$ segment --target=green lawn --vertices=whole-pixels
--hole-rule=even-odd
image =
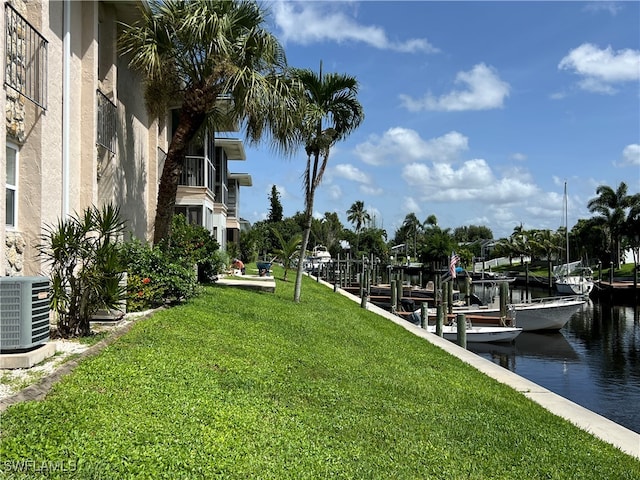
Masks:
[[[168,479],[226,478],[301,479],[347,478],[360,479],[490,479],[640,479],[640,462],[551,414],[511,389],[498,383],[423,340],[310,279],[304,281],[301,304],[293,304],[293,282],[278,281],[275,295],[225,287],[207,287],[203,295],[184,305],[159,312],[135,325],[132,330],[97,356],[83,361],[74,372],[57,385],[45,401],[16,405],[3,414],[0,459],[5,478],[41,478]],[[276,279],[283,277],[276,266]],[[26,475],[14,473],[22,467]]]

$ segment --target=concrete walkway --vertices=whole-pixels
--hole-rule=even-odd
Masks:
[[[271,293],[275,293],[276,284],[273,276],[266,276],[262,277],[257,275],[244,275],[240,277],[231,275],[229,276],[221,277],[214,283],[217,285],[234,287],[260,291]]]
[[[385,310],[367,302],[366,309],[376,313],[435,345],[492,378],[513,388],[549,411],[569,421],[578,427],[640,460],[640,434],[634,432],[565,398],[550,391],[500,366],[461,347],[454,343],[429,332]],[[336,291],[360,304],[361,299],[341,289]],[[319,280],[326,286],[333,288],[332,284]]]

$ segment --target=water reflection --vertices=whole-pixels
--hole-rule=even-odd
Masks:
[[[523,332],[511,345],[469,344],[469,349],[490,360],[626,427],[640,433],[640,345],[640,312],[638,306],[615,305],[590,301],[580,310],[572,315],[569,321],[560,332],[547,333]],[[513,295],[517,298],[524,298],[524,292],[513,288]],[[545,292],[532,291],[531,296],[544,296]]]

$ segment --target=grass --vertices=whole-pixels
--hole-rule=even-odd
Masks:
[[[498,383],[432,345],[311,280],[305,278],[301,304],[293,304],[293,282],[278,281],[275,295],[226,287],[207,287],[202,295],[187,304],[159,312],[133,326],[129,332],[98,355],[82,362],[72,374],[56,385],[45,401],[14,405],[3,415],[0,453],[6,478],[93,478],[188,479],[207,478],[320,479],[327,478],[388,479],[462,478],[547,479],[640,478],[640,462],[544,410],[512,389]],[[56,467],[43,472],[36,467],[43,464]]]

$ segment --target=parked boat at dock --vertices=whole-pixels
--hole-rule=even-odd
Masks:
[[[461,306],[454,306],[452,310],[454,315],[461,313],[474,316],[474,322],[489,325],[499,326],[501,321],[506,321],[506,325],[516,326],[526,331],[558,331],[570,320],[571,316],[586,304],[587,300],[582,297],[576,296],[574,297],[559,297],[537,298],[529,302],[508,304],[508,309],[512,311],[513,318],[502,319],[499,307],[492,307],[479,305]],[[412,313],[410,321],[420,324],[421,311],[417,310]],[[427,313],[430,319],[434,319],[437,312],[435,308],[428,308]]]
[[[492,342],[499,343],[512,342],[522,332],[522,328],[513,327],[483,326],[479,326],[468,323],[466,330],[466,340],[470,343],[487,343]],[[457,330],[457,326],[455,325],[443,325],[442,330],[443,338],[451,341],[456,342],[458,337]],[[426,331],[436,334],[436,325],[429,325]]]
[[[564,188],[564,204],[566,247],[564,264],[554,267],[553,272],[555,279],[555,284],[557,292],[561,294],[589,296],[594,287],[593,272],[589,267],[583,266],[581,261],[569,263],[569,234],[567,212],[567,185],[565,181]]]
[[[530,302],[509,304],[509,307],[515,311],[515,325],[522,328],[526,331],[553,330],[560,330],[569,320],[573,314],[586,304],[587,300],[580,296],[567,297],[550,297],[533,299]],[[495,318],[500,316],[500,310],[497,306],[492,308],[483,306],[465,306],[452,308],[454,313],[464,313]]]

